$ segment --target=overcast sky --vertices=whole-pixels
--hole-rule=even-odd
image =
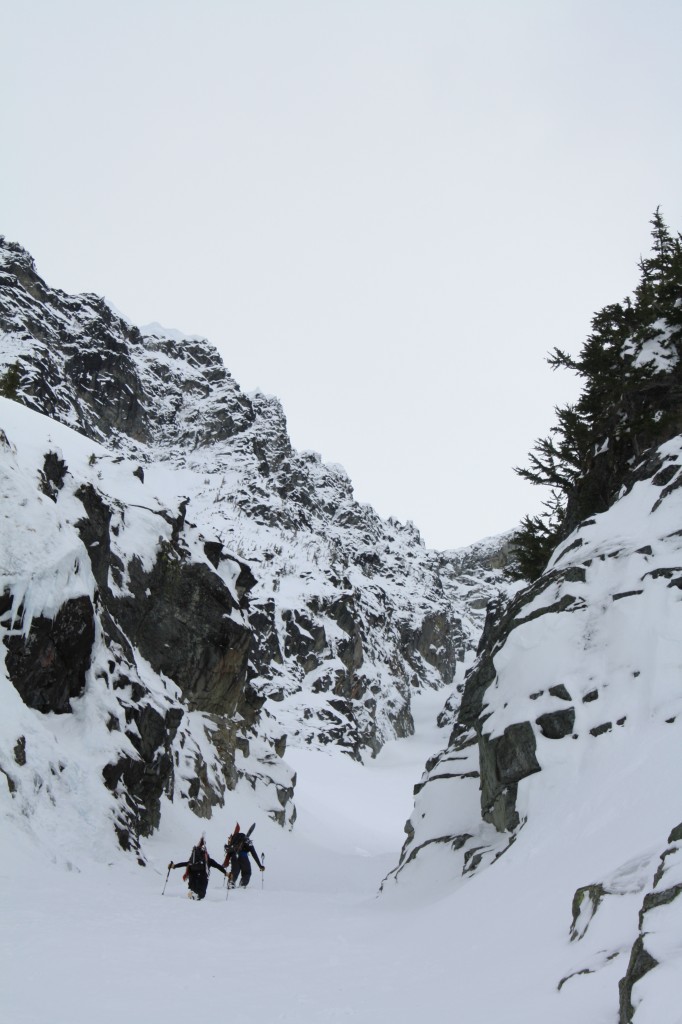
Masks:
[[[546,367],[545,354],[555,345],[578,351],[596,309],[629,293],[637,281],[637,260],[649,250],[649,219],[659,203],[672,230],[682,230],[682,4],[677,0],[363,0],[107,0],[0,0],[0,140],[0,233],[30,249],[46,282],[64,290],[102,293],[137,323],[157,322],[211,338],[244,391],[258,387],[282,398],[293,442],[347,468],[359,497],[385,515],[414,520],[429,547],[455,547],[512,527],[524,513],[537,511],[543,496],[512,473],[553,422],[553,407],[575,396],[575,381]]]

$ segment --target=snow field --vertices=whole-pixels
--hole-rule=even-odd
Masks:
[[[339,753],[292,751],[292,765],[299,774],[297,824],[291,834],[258,817],[253,837],[258,853],[265,852],[264,884],[255,865],[249,889],[226,892],[221,875],[213,870],[206,901],[188,901],[181,868],[171,873],[161,898],[169,860],[184,860],[204,827],[211,856],[222,861],[222,845],[237,819],[245,829],[257,814],[248,787],[240,786],[214,818],[201,824],[180,803],[164,807],[161,830],[143,847],[151,865],[144,869],[112,847],[108,863],[93,862],[86,835],[73,833],[72,869],[50,857],[17,829],[4,830],[0,848],[0,888],[4,934],[0,971],[4,1010],[15,1024],[114,1024],[122,1019],[167,1024],[244,1014],[256,1024],[274,1021],[301,1024],[345,1020],[363,1024],[387,1019],[402,1024],[422,1018],[517,1024],[573,1024],[578,1014],[593,1024],[613,1024],[614,996],[629,953],[623,932],[655,869],[656,843],[665,830],[677,781],[669,773],[656,800],[649,800],[651,772],[663,772],[679,742],[679,730],[670,728],[668,743],[642,741],[641,757],[632,758],[617,734],[596,739],[585,769],[592,781],[588,797],[576,803],[570,790],[584,780],[544,772],[523,782],[529,818],[516,843],[494,866],[469,879],[447,879],[453,854],[442,848],[418,860],[408,886],[394,886],[377,899],[380,879],[394,866],[405,816],[411,811],[408,780],[419,779],[425,748],[435,750],[444,737],[433,725],[442,695],[429,693],[416,705],[421,734],[388,744],[378,759],[364,768]],[[608,896],[582,941],[569,943],[571,899],[576,888],[609,873],[619,894]],[[612,799],[619,788],[633,807],[649,807],[635,824],[647,856],[620,871],[619,849],[633,846],[632,827],[626,829],[622,803]],[[569,979],[557,992],[562,977],[602,963],[599,972]]]

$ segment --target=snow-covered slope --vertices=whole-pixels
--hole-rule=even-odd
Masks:
[[[621,1021],[643,1021],[674,1022],[682,971],[682,905],[678,858],[682,759],[682,438],[675,437],[650,454],[612,508],[582,524],[562,545],[539,580],[491,609],[478,661],[468,675],[450,746],[430,761],[418,787],[400,865],[384,884],[386,894],[419,885],[454,889],[478,875],[480,899],[496,886],[491,877],[503,868],[509,887],[527,886],[528,915],[516,922],[532,956],[546,945],[556,973],[558,1021],[561,1002],[591,1020],[615,1019],[621,981]]]
[[[159,826],[161,797],[185,799],[196,813],[205,817],[241,779],[258,789],[261,808],[286,823],[292,815],[293,776],[277,755],[274,742],[256,738],[261,703],[245,683],[249,633],[244,597],[251,580],[245,565],[230,557],[212,563],[210,542],[185,520],[172,473],[151,472],[141,479],[138,465],[113,456],[98,444],[14,402],[0,398],[0,531],[2,538],[0,633],[3,658],[0,767],[13,795],[12,818],[30,821],[42,803],[54,809],[49,842],[69,843],[78,829],[65,823],[75,816],[105,851],[115,829],[122,846],[140,851],[139,840]],[[45,841],[46,823],[41,817],[41,840]]]

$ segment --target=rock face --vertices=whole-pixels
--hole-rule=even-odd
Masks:
[[[679,978],[681,959],[679,944],[675,936],[679,934],[679,923],[682,918],[682,824],[678,824],[669,835],[667,847],[661,855],[650,891],[645,895],[639,915],[638,934],[631,951],[626,972],[620,983],[619,1024],[630,1024],[637,1020],[636,1007],[642,1004],[643,1011],[660,1018],[672,1001],[665,982],[663,982],[665,994],[662,1000],[657,990],[656,976],[649,977],[649,973],[659,969],[659,975],[664,970],[674,977]]]
[[[74,616],[70,606],[44,594],[27,613],[22,594],[37,570],[28,550],[22,566],[3,566],[7,673],[29,708],[67,714],[97,686],[106,688],[109,756],[101,772],[117,804],[116,827],[124,846],[157,827],[163,794],[187,799],[198,814],[209,814],[227,790],[243,784],[255,788],[269,814],[286,825],[293,821],[293,775],[282,760],[286,745],[339,746],[357,761],[374,755],[387,739],[412,733],[411,697],[420,687],[444,688],[471,658],[489,598],[505,590],[509,536],[457,552],[428,552],[413,525],[383,520],[368,506],[357,503],[345,472],[291,446],[281,405],[269,395],[243,394],[208,341],[152,326],[140,330],[122,319],[95,295],[71,296],[49,288],[38,275],[30,255],[5,239],[0,242],[0,373],[5,393],[36,419],[16,426],[5,447],[6,471],[28,503],[44,536],[67,537],[80,563],[82,585],[72,597],[81,614],[80,645],[62,669],[63,621]],[[40,450],[24,441],[33,431]],[[75,625],[67,642],[76,643]]]
[[[496,943],[487,909],[512,925],[496,952],[506,955],[511,934],[518,942],[540,991],[549,971],[566,962],[555,983],[564,1005],[541,1014],[543,1019],[620,1019],[621,1024],[645,1024],[677,1018],[682,997],[679,936],[682,925],[681,827],[668,831],[679,818],[680,730],[682,726],[682,412],[680,385],[682,369],[682,238],[671,239],[656,214],[654,258],[641,261],[642,279],[633,299],[606,308],[593,320],[593,330],[577,362],[557,351],[552,363],[573,367],[586,382],[576,405],[561,410],[551,437],[536,444],[527,477],[556,487],[547,520],[530,519],[519,535],[520,562],[535,582],[515,585],[490,604],[475,662],[467,673],[459,704],[449,701],[452,728],[447,748],[430,758],[418,786],[399,864],[383,883],[385,892],[397,893],[405,885],[457,890],[475,872],[477,901],[466,926],[492,963]],[[557,911],[571,921],[563,940],[556,943]],[[476,932],[475,906],[489,926]],[[458,906],[466,912],[473,902],[469,891]]]
[[[5,641],[6,650],[5,661],[8,676],[28,706],[42,712],[66,713],[71,711],[71,699],[80,696],[84,691],[95,635],[95,623],[93,606],[89,598],[85,596],[71,599],[62,604],[53,620],[40,615],[32,621],[27,635],[10,634]],[[11,608],[8,591],[3,596],[6,614]],[[23,619],[21,606],[16,614]]]
[[[8,722],[17,721],[22,736],[9,737],[0,763],[23,814],[36,813],[41,790],[52,776],[70,793],[81,760],[88,761],[111,795],[110,803],[96,796],[91,801],[112,824],[122,846],[140,853],[140,840],[159,826],[162,798],[185,799],[198,815],[208,816],[240,782],[263,786],[262,809],[284,825],[292,822],[292,774],[280,760],[273,741],[260,737],[252,766],[239,770],[236,761],[258,728],[262,703],[247,682],[247,668],[252,635],[245,613],[253,576],[240,560],[225,556],[186,521],[184,501],[160,503],[157,491],[142,481],[128,460],[113,461],[105,450],[24,408],[6,402],[3,411],[18,444],[13,445],[6,434],[0,450],[3,553],[0,631],[6,676],[22,705],[6,709]],[[80,757],[61,736],[72,734],[82,730]],[[45,466],[59,469],[46,493]],[[56,727],[54,715],[79,723],[63,729]]]
[[[610,985],[612,1015],[625,1024],[667,1019],[679,993],[679,932],[682,916],[681,830],[676,827],[660,855],[677,802],[680,730],[682,723],[682,436],[676,436],[646,455],[625,481],[620,497],[609,510],[582,523],[557,550],[542,576],[531,585],[517,584],[490,605],[476,660],[468,672],[447,747],[430,759],[418,785],[399,864],[384,883],[384,891],[441,870],[447,886],[459,885],[505,856],[509,885],[524,858],[534,858],[539,879],[545,872],[549,892],[559,891],[577,862],[586,874],[566,898],[568,937],[581,956],[557,981],[558,991],[576,993],[587,977],[597,975]],[[553,861],[546,865],[537,851],[546,843],[553,851]],[[613,871],[602,873],[612,856]]]
[[[555,758],[581,757],[582,745],[626,728],[643,694],[660,686],[645,655],[657,636],[675,632],[679,606],[676,594],[682,583],[682,541],[678,523],[682,473],[682,440],[675,437],[647,457],[629,479],[625,492],[613,509],[582,524],[557,551],[544,574],[533,584],[512,586],[505,597],[490,602],[476,661],[467,673],[448,748],[431,760],[417,791],[416,810],[405,828],[408,834],[398,872],[424,847],[436,841],[455,845],[465,873],[471,867],[470,849],[488,848],[490,856],[477,863],[487,863],[514,839],[525,819],[519,807],[519,787]],[[433,806],[433,782],[443,794],[442,780],[449,779],[452,829],[439,836],[432,831],[439,818],[422,814],[421,805]],[[462,797],[462,789],[476,785],[481,821],[466,820],[472,796]],[[660,720],[674,726],[678,716],[668,714]],[[622,539],[621,523],[627,522],[627,539]],[[675,688],[675,708],[682,697]],[[653,626],[651,608],[657,608]]]

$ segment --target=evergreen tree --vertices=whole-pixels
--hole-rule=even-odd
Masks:
[[[576,404],[555,409],[557,420],[548,437],[537,441],[529,456],[529,465],[515,470],[531,483],[550,487],[552,496],[541,516],[525,517],[516,543],[521,577],[531,579],[539,577],[556,545],[585,517],[605,510],[614,499],[629,472],[647,449],[682,430],[680,379],[682,372],[682,236],[671,237],[658,208],[652,220],[652,256],[640,261],[640,281],[632,297],[605,307],[593,317],[591,332],[576,359],[556,347],[547,359],[552,368],[570,369],[583,379],[583,389]]]
[[[6,371],[0,378],[0,397],[16,400],[21,377],[19,363],[15,363],[7,367]]]

